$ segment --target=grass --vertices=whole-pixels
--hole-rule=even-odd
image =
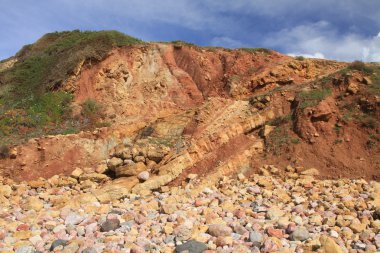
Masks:
[[[141,43],[141,41],[131,37],[115,31],[84,32],[78,31],[49,33],[44,36],[34,44],[26,46],[16,55],[20,60],[10,69],[2,73],[1,80],[6,83],[10,83],[14,87],[13,93],[17,98],[25,96],[27,94],[39,94],[59,88],[68,77],[74,73],[77,66],[83,62],[99,61],[105,57],[113,47],[131,45]]]
[[[85,117],[91,118],[99,114],[102,107],[96,100],[91,99],[87,99],[87,100],[83,102],[81,106],[82,106],[81,114]]]
[[[291,141],[292,144],[298,144],[302,141],[298,138],[292,138]]]
[[[372,129],[376,129],[378,126],[378,121],[375,117],[371,112],[366,112],[359,109],[356,105],[358,103],[345,103],[341,108],[343,111],[343,116],[339,119],[343,122],[347,124],[347,123],[352,121],[355,122],[365,128]]]
[[[271,54],[272,52],[272,50],[265,48],[240,48],[240,50],[250,53],[258,53]]]
[[[229,77],[229,81],[232,82],[236,82],[240,81],[241,77],[242,76],[237,75],[233,75]]]
[[[279,126],[284,124],[290,122],[291,118],[291,114],[287,114],[289,115],[279,116],[269,121],[268,124],[272,126]]]
[[[13,144],[28,138],[50,133],[70,133],[77,129],[77,123],[71,117],[71,107],[72,95],[60,90],[66,80],[78,71],[78,66],[99,61],[105,58],[113,48],[123,46],[138,44],[142,43],[142,41],[116,31],[100,31],[96,32],[75,30],[71,31],[50,33],[45,35],[34,44],[23,47],[16,55],[18,61],[10,68],[0,73],[0,143]]]
[[[375,95],[380,96],[380,67],[377,67],[376,69],[375,67],[373,73],[371,77],[373,84],[368,87],[368,92],[371,94]]]
[[[175,48],[181,48],[183,46],[195,47],[196,45],[192,43],[180,40],[177,40],[169,42],[174,45]]]
[[[370,66],[369,66],[361,61],[353,61],[348,67],[349,70],[356,70],[364,73],[368,75],[369,75],[373,74],[374,70],[374,68]]]
[[[299,93],[298,96],[298,97],[300,101],[300,108],[302,109],[306,109],[304,108],[315,106],[318,104],[329,95],[333,92],[332,91],[331,88],[327,87],[322,87],[321,89],[317,89],[310,91],[304,91]]]
[[[334,128],[335,133],[336,131],[337,136],[340,136],[341,135],[341,131],[342,127],[338,124],[335,124],[333,130]]]
[[[371,115],[367,114],[362,114],[361,116],[360,114],[358,118],[357,116],[357,120],[363,127],[371,129],[376,129],[378,127],[378,123],[376,119]]]
[[[287,146],[291,143],[297,142],[294,144],[299,144],[299,139],[298,141],[291,139],[289,135],[288,130],[285,125],[280,127],[276,127],[268,136],[265,143],[266,143],[266,147],[267,151],[271,152],[276,155],[280,155],[281,153],[282,148]]]

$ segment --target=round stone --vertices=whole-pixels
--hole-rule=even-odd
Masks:
[[[216,237],[223,236],[230,236],[232,232],[232,229],[230,227],[220,224],[213,224],[209,226],[208,231],[209,234]]]
[[[291,235],[291,239],[294,241],[303,241],[307,240],[310,236],[310,235],[308,231],[305,227],[299,227],[294,230],[294,231]]]
[[[253,232],[250,232],[249,237],[250,241],[254,244],[252,245],[255,246],[260,247],[263,241],[263,236],[260,232],[256,231],[251,231]]]
[[[148,180],[150,175],[148,171],[144,171],[140,173],[139,173],[137,177],[138,177],[139,180],[144,181]]]
[[[206,244],[193,240],[189,240],[189,241],[183,244],[179,245],[175,248],[175,252],[178,253],[183,252],[196,253],[200,253],[204,252],[208,248]]]
[[[120,221],[117,219],[109,219],[107,220],[101,224],[100,229],[101,232],[106,232],[113,231],[119,228],[120,226]]]
[[[65,240],[60,239],[53,241],[52,245],[51,243],[50,251],[53,251],[55,248],[60,246],[65,247],[67,245],[67,241]]]

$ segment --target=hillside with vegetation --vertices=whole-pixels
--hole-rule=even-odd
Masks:
[[[289,56],[266,48],[238,48],[202,47],[182,41],[164,42],[144,42],[115,31],[86,32],[70,31],[46,34],[34,44],[23,47],[15,56],[0,62],[0,252],[77,252],[81,253],[120,252],[243,252],[376,252],[380,250],[380,127],[380,64],[356,61],[351,63]]]
[[[142,43],[142,41],[115,31],[87,32],[74,31],[70,32],[58,32],[47,34],[33,44],[24,46],[11,60],[17,60],[12,66],[0,71],[0,127],[1,145],[14,144],[19,143],[33,137],[51,134],[61,134],[77,132],[83,127],[83,119],[72,117],[70,106],[73,99],[73,95],[62,90],[63,84],[84,65],[90,65],[101,61],[116,47],[129,46]],[[84,114],[88,116],[95,109],[94,101],[88,101],[84,106]]]

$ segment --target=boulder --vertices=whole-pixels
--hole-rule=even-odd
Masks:
[[[95,182],[103,182],[108,180],[110,178],[104,174],[94,173],[90,173],[88,174],[84,174],[79,177],[79,180],[82,181],[89,180]]]
[[[135,176],[142,172],[146,170],[146,166],[144,163],[140,162],[137,162],[139,163],[128,165],[130,166],[125,166],[119,167],[114,170],[116,174],[117,177],[124,177]]]
[[[319,171],[318,170],[314,168],[309,168],[311,169],[308,169],[304,171],[301,172],[301,175],[312,176],[317,176],[319,175]]]
[[[266,137],[276,128],[275,126],[265,125],[260,132],[261,137],[265,138]]]
[[[322,246],[322,252],[329,253],[343,253],[345,252],[338,244],[337,245],[333,239],[324,235],[323,234],[320,238],[320,242]]]
[[[166,153],[164,150],[160,149],[148,149],[147,156],[148,159],[153,161],[157,163],[158,163],[165,157]]]
[[[347,92],[352,93],[350,94],[355,94],[359,92],[359,88],[360,89],[358,84],[354,83],[349,83],[348,87],[347,88]]]
[[[23,206],[24,209],[27,210],[31,210],[40,211],[43,207],[43,202],[37,197],[31,196],[33,197],[29,197],[29,198]]]
[[[123,164],[123,160],[119,158],[115,157],[112,157],[108,162],[107,164],[109,169],[112,170],[114,170],[119,166]]]
[[[222,236],[230,236],[232,232],[232,228],[229,227],[225,225],[219,224],[213,224],[209,226],[208,233],[213,236],[217,237]]]

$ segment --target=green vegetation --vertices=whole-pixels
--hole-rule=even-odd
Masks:
[[[360,108],[356,105],[359,104],[354,102],[350,102],[342,105],[341,107],[343,111],[343,115],[340,119],[340,122],[341,121],[347,124],[347,123],[352,121],[357,123],[361,125],[363,127],[370,129],[376,129],[378,126],[378,122],[372,112],[369,112],[365,111],[362,107],[361,111]]]
[[[25,46],[16,55],[18,61],[10,68],[0,73],[0,144],[13,144],[32,137],[52,133],[70,133],[77,129],[77,122],[71,118],[71,111],[70,106],[73,95],[59,90],[68,77],[76,73],[81,64],[89,64],[102,60],[115,47],[131,45],[141,43],[141,41],[116,31],[83,32],[76,30],[72,31],[50,33],[45,35],[34,44]],[[90,104],[87,109],[92,109]]]
[[[129,45],[141,43],[141,41],[118,32],[114,31],[86,32],[82,32],[78,31],[49,33],[44,36],[34,44],[26,46],[16,55],[20,60],[10,69],[4,72],[0,77],[3,82],[9,84],[13,87],[12,91],[12,95],[16,95],[16,99],[23,97],[28,94],[39,95],[47,91],[57,90],[60,86],[68,77],[74,73],[79,64],[86,62],[98,61],[104,58],[113,47]]]
[[[374,70],[371,77],[373,83],[368,88],[368,92],[371,94],[375,95],[380,96],[380,68],[379,66],[375,68],[373,68]]]
[[[360,122],[363,127],[371,129],[376,129],[378,127],[378,123],[376,119],[372,116],[367,114],[362,114],[364,115],[360,115],[357,119],[359,123]]]
[[[373,73],[374,72],[374,68],[370,66],[367,65],[361,61],[353,61],[348,67],[349,70],[356,70],[364,73],[369,75]]]
[[[82,103],[81,106],[82,107],[81,114],[83,118],[82,125],[85,127],[93,127],[91,126],[100,127],[104,127],[109,125],[105,122],[101,122],[101,120],[104,116],[104,114],[102,111],[102,105],[100,104],[95,100],[91,99],[88,99]]]
[[[87,99],[86,101],[82,103],[82,109],[81,113],[84,117],[89,118],[95,117],[99,114],[101,109],[101,105],[96,101],[92,99]]]
[[[188,42],[180,40],[177,40],[169,42],[174,45],[175,48],[181,48],[183,46],[190,46],[188,47],[196,46],[195,44]]]
[[[368,86],[368,92],[371,94],[376,95],[380,95],[380,67],[378,64],[368,63],[367,64],[360,61],[356,61],[352,63],[347,67],[339,71],[341,75],[346,75],[350,73],[352,70],[359,71],[368,76],[369,76],[373,83],[372,84]]]
[[[292,144],[298,144],[302,141],[298,138],[292,138],[291,141]]]
[[[9,149],[6,145],[0,145],[0,159],[3,159],[8,157],[9,155],[10,150]]]
[[[265,48],[241,48],[239,49],[249,53],[258,53],[271,54],[272,50]]]
[[[380,142],[380,137],[377,136],[373,134],[369,136],[369,138],[366,143],[367,148],[372,149],[374,147],[376,147],[378,142]]]
[[[233,75],[229,77],[229,81],[232,82],[236,82],[240,81],[241,77],[242,76],[237,75]]]
[[[342,127],[340,124],[335,124],[333,130],[334,128],[334,130],[339,137],[341,135],[341,131]]]
[[[300,108],[303,109],[317,105],[320,102],[326,97],[332,93],[332,92],[331,88],[327,87],[323,87],[320,89],[318,89],[310,91],[306,91],[300,92],[298,95],[299,100],[300,98]]]
[[[269,121],[268,124],[272,126],[279,126],[284,124],[290,122],[291,118],[291,114],[286,114],[288,115],[279,116]]]
[[[276,127],[268,136],[265,143],[266,143],[266,147],[267,151],[271,152],[276,155],[280,155],[281,153],[281,149],[284,147],[288,146],[291,141],[292,143],[292,140],[289,135],[287,127],[283,126],[281,127]]]
[[[305,57],[301,56],[296,56],[295,59],[299,61],[304,61],[305,59]]]

